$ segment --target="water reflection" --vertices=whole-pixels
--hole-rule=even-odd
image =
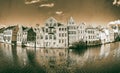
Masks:
[[[10,45],[1,43],[0,46],[0,62],[2,69],[1,67],[0,73],[19,73],[17,72],[24,73],[65,73],[90,72],[110,72],[119,71],[120,61],[120,43],[118,42],[116,43],[106,44],[99,47],[95,47],[89,48],[86,49],[81,51],[77,51],[69,49],[51,49],[33,48],[30,47],[22,48],[18,46]],[[110,67],[107,66],[109,65]]]
[[[110,51],[110,44],[105,44],[107,45],[102,45],[100,51],[100,58],[105,58],[109,55]]]
[[[21,66],[24,66],[28,64],[28,59],[27,55],[26,50],[25,48],[17,47],[16,49],[17,53],[18,61]]]

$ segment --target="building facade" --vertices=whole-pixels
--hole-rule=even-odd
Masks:
[[[19,29],[17,35],[17,45],[22,45],[26,43],[27,39],[27,37],[25,35],[24,30],[27,28],[23,27],[25,26],[19,25]]]
[[[23,34],[25,37],[24,39],[25,43],[28,43],[24,45],[27,45],[25,46],[36,47],[36,34],[33,28],[31,27],[32,28],[27,28],[24,32],[24,34]],[[28,37],[26,37],[26,36],[27,36]],[[27,41],[26,39],[27,38]]]
[[[78,40],[81,41],[87,42],[86,41],[86,33],[85,29],[86,31],[86,27],[85,23],[82,23],[78,25]]]
[[[92,45],[100,44],[99,31],[98,29],[90,25],[90,27],[89,25],[86,29],[86,41],[87,45],[91,46]]]
[[[7,28],[6,28],[3,33],[4,33],[3,39],[4,37],[4,42],[9,44],[13,43],[16,44],[17,40],[17,38],[18,26],[11,26]]]
[[[78,33],[77,26],[75,22],[72,17],[68,20],[67,26],[68,28],[68,38],[69,38],[68,42],[69,46],[71,46],[73,42],[74,44],[78,39]]]
[[[34,28],[34,30],[36,34],[36,47],[40,47],[43,48],[44,46],[44,37],[45,39],[44,34],[44,28],[43,28],[39,26],[38,26]]]

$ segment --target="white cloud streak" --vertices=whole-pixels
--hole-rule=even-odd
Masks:
[[[114,0],[113,3],[113,5],[120,6],[120,0]]]
[[[63,11],[56,11],[56,14],[59,15],[63,14]]]
[[[25,0],[25,4],[32,4],[40,2],[40,0],[32,0],[28,1],[30,0]]]
[[[38,7],[47,7],[51,8],[54,7],[54,3],[50,3],[48,4],[42,4]]]

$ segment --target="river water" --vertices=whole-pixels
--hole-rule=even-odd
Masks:
[[[96,47],[93,47],[82,50],[77,50],[59,49],[51,49],[35,48],[27,47],[23,48],[19,46],[15,46],[2,43],[0,43],[0,73],[119,73],[120,71],[120,42],[115,42],[117,43],[112,43]]]

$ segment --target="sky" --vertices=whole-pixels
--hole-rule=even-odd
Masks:
[[[119,20],[120,18],[120,0],[0,0],[0,24],[8,25],[15,24],[22,24],[30,26],[33,26],[37,24],[43,25],[46,20],[50,17],[54,17],[59,22],[66,24],[69,18],[72,17],[74,17],[73,18],[77,24],[84,22],[87,24],[98,25],[107,25],[110,21]]]

